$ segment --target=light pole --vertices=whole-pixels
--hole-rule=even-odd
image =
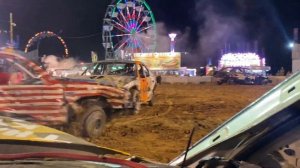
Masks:
[[[174,52],[175,50],[175,39],[177,35],[178,34],[172,33],[170,33],[169,36],[171,40],[170,47],[170,52]]]
[[[14,14],[10,13],[10,22],[9,20],[10,26],[10,44],[12,48],[14,44],[13,43],[13,27],[17,26],[16,25],[13,21],[13,15]]]
[[[292,49],[294,46],[294,42],[290,42],[288,46],[290,46],[288,47]]]

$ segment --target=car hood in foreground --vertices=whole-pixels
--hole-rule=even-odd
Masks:
[[[206,136],[197,142],[189,148],[188,153],[184,152],[168,164],[173,165],[181,165],[186,157],[186,162],[192,162],[196,160],[201,160],[216,156],[223,157],[229,154],[226,152],[234,153],[241,144],[248,143],[255,138],[257,139],[266,135],[277,125],[283,123],[292,119],[293,117],[298,116],[299,113],[293,113],[286,109],[300,102],[300,73],[297,73],[284,81],[252,103],[230,119]],[[243,139],[238,138],[248,134],[248,137]],[[256,135],[252,133],[256,131]]]
[[[28,122],[18,119],[0,116],[0,141],[17,141],[25,143],[28,142],[33,143],[37,142],[38,143],[45,143],[49,144],[53,143],[66,144],[73,144],[98,148],[100,153],[117,154],[131,155],[130,154],[123,152],[103,147],[100,147],[93,144],[84,140],[58,130],[48,127]]]
[[[135,162],[144,164],[151,167],[158,167],[156,166],[168,167],[168,165],[157,162],[141,157],[132,155],[128,153],[121,151],[109,148],[98,146],[84,140],[71,135],[61,131],[48,127],[18,119],[2,116],[0,116],[0,146],[3,148],[8,148],[8,150],[2,149],[1,154],[5,154],[3,150],[8,154],[15,150],[17,153],[28,152],[26,153],[39,151],[40,152],[55,152],[60,151],[67,152],[74,151],[75,153],[92,154],[97,156],[101,155],[113,158],[117,158],[129,160]],[[29,146],[25,149],[24,146]],[[8,146],[13,146],[11,148]]]

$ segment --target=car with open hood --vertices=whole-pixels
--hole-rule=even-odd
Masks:
[[[117,110],[127,107],[130,93],[124,89],[119,88],[106,85],[100,85],[93,80],[83,79],[78,79],[56,78],[51,76],[43,69],[39,65],[20,55],[12,52],[8,52],[0,51],[0,115],[11,116],[46,125],[58,127],[71,125],[70,123],[76,122],[80,124],[81,131],[84,136],[92,137],[96,137],[100,136],[104,128],[105,123],[114,115]]]
[[[70,78],[91,79],[95,81],[100,84],[112,86],[125,89],[130,91],[131,95],[130,101],[133,102],[134,106],[135,113],[139,111],[141,104],[146,104],[153,105],[154,97],[154,92],[157,84],[156,78],[149,70],[146,65],[139,61],[112,60],[106,60],[100,61],[94,63],[81,74],[80,76],[76,75],[70,75],[66,77]]]
[[[158,167],[170,167],[168,165],[156,162],[124,152],[113,149],[98,146],[86,141],[55,129],[33,123],[27,122],[23,120],[0,116],[0,167],[12,167],[19,168],[23,167],[60,168],[69,168],[73,167],[80,168],[93,167],[91,168],[104,167],[130,167],[135,168]]]
[[[187,167],[251,167],[255,168],[264,167],[276,168],[283,167],[299,167],[300,147],[300,73],[298,72],[284,81],[242,110],[230,119],[221,125],[209,134],[191,146],[179,156],[171,161],[168,165]],[[200,129],[196,126],[193,131]]]

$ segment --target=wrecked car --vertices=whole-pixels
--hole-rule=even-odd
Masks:
[[[258,99],[242,110],[203,138],[192,145],[187,144],[187,150],[179,156],[171,161],[169,165],[185,167],[251,167],[255,168],[266,167],[274,168],[287,167],[299,167],[300,147],[300,84],[300,73],[297,73],[276,86]],[[195,126],[192,132],[202,128]],[[192,133],[190,138],[192,140]]]
[[[133,103],[134,109],[134,113],[138,112],[141,104],[153,105],[154,97],[154,92],[156,85],[156,78],[143,63],[138,61],[107,60],[105,61],[99,61],[95,63],[84,71],[80,76],[74,75],[66,76],[70,78],[91,79],[95,81],[100,84],[114,86],[114,87],[123,88],[130,91],[131,95],[131,99],[129,100]]]
[[[113,149],[98,146],[86,141],[55,129],[18,119],[0,116],[0,157],[1,167],[45,167],[60,168],[64,167],[68,168],[75,167],[81,168],[92,167],[94,168],[99,167],[130,167],[135,168],[158,167],[171,167],[165,164],[159,163],[140,157],[131,155],[131,154]]]
[[[114,109],[123,109],[128,102],[130,93],[125,90],[119,89],[115,87],[100,85],[91,80],[75,79],[61,79],[52,77],[44,70],[35,63],[20,55],[10,52],[0,52],[0,115],[10,116],[24,119],[26,120],[56,127],[68,126],[75,121],[80,124],[80,130],[84,136],[92,137],[96,137],[100,136],[106,122],[113,115]]]
[[[256,85],[264,85],[272,82],[267,76],[261,73],[254,73],[250,68],[242,67],[226,67],[221,69],[214,74],[214,76],[217,80],[217,85],[218,83],[220,85],[225,83],[230,84],[237,84]]]

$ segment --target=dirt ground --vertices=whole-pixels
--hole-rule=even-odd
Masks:
[[[163,84],[158,86],[155,95],[155,104],[153,107],[143,106],[140,114],[129,116],[125,116],[115,119],[108,123],[103,136],[99,139],[91,141],[95,144],[121,150],[156,161],[167,163],[185,150],[191,129],[198,123],[201,128],[196,130],[192,141],[195,142],[232,116],[248,105],[267,91],[274,87],[274,84],[262,86],[237,85],[193,84]]]

